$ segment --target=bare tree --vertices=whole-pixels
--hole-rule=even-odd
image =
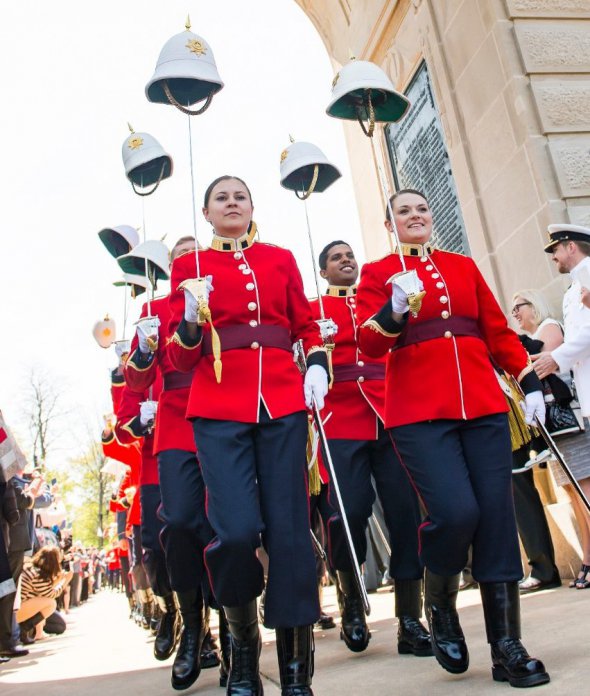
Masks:
[[[29,373],[27,387],[25,391],[25,408],[30,430],[33,449],[34,461],[45,462],[57,439],[57,427],[59,419],[64,415],[61,409],[61,392],[55,382],[47,372],[35,366]]]

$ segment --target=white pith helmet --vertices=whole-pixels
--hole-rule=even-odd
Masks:
[[[164,45],[160,53],[153,76],[147,84],[145,90],[148,101],[167,104],[176,102],[183,107],[187,107],[205,99],[209,100],[225,86],[219,75],[213,53],[208,43],[201,37],[190,31],[190,19],[187,19],[186,30],[170,38]]]
[[[121,280],[113,282],[114,287],[118,287],[129,286],[131,289],[131,295],[133,299],[145,292],[148,286],[148,281],[145,277],[145,275],[140,276],[135,274],[124,273]],[[144,266],[144,273],[145,271],[145,264]]]
[[[332,92],[332,98],[326,110],[327,114],[336,118],[348,120],[366,120],[370,118],[368,100],[370,94],[376,122],[395,122],[401,119],[405,114],[410,105],[409,101],[404,95],[397,92],[387,74],[378,66],[372,62],[352,59],[336,75],[333,81]]]
[[[128,253],[118,258],[117,262],[124,273],[135,275],[143,275],[145,278],[145,262],[147,259],[148,265],[148,273],[153,284],[158,280],[166,280],[169,276],[169,251],[167,247],[163,242],[156,240],[148,240],[139,244]]]
[[[165,152],[160,144],[154,137],[147,133],[136,133],[130,128],[131,132],[122,145],[122,156],[127,178],[136,186],[143,188],[156,184],[171,176],[173,168],[172,158]]]
[[[315,175],[315,167],[318,167],[317,179],[312,189],[317,192],[321,192],[325,190],[341,176],[340,171],[330,162],[319,148],[311,143],[298,141],[293,143],[281,153],[280,172],[280,183],[284,188],[298,192],[305,192],[311,188]]]
[[[139,242],[139,235],[136,229],[127,225],[120,225],[110,228],[104,228],[97,234],[110,254],[116,258],[128,252],[136,246]]]
[[[95,323],[92,331],[93,336],[100,347],[105,348],[109,348],[116,338],[116,322],[107,315],[103,319]]]

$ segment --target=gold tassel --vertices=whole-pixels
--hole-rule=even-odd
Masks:
[[[314,443],[316,439],[313,425],[311,421],[308,424],[307,455],[309,478],[309,495],[319,495],[321,491],[321,480],[319,470],[317,447],[314,447]]]
[[[201,303],[199,306],[199,311],[200,319],[210,324],[211,330],[211,334],[212,348],[214,360],[213,364],[216,380],[218,384],[221,382],[222,374],[221,345],[219,335],[214,326],[212,319],[211,311],[207,303]]]
[[[332,353],[335,347],[335,343],[326,343],[325,346],[327,354],[328,370],[329,381],[328,388],[332,389],[334,381],[333,362],[332,357]]]
[[[510,410],[508,414],[512,448],[513,452],[519,449],[530,442],[536,433],[536,429],[532,428],[526,424],[523,411],[520,405],[522,398],[520,394],[514,386],[510,379],[502,374],[501,379],[510,389],[511,395],[507,400]]]

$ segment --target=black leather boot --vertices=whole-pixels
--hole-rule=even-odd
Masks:
[[[175,649],[180,635],[180,616],[176,604],[174,594],[172,593],[163,597],[156,597],[161,611],[161,616],[154,644],[154,657],[158,660],[162,661],[167,659],[171,656]]]
[[[367,648],[371,635],[366,622],[365,612],[361,596],[357,587],[352,571],[337,571],[337,575],[340,592],[338,596],[341,616],[341,631],[340,636],[350,650],[354,652],[362,652]]]
[[[281,696],[313,696],[311,685],[313,673],[313,626],[303,626],[292,628],[276,628],[276,642],[279,666],[281,689]]]
[[[224,610],[223,608],[219,610],[219,632],[220,654],[221,659],[220,666],[219,686],[226,687],[230,670],[231,650],[231,636]]]
[[[422,579],[412,580],[404,580],[394,579],[395,599],[395,615],[398,619],[398,630],[397,637],[399,654],[412,654],[416,656],[433,656],[430,635],[419,620],[422,613]]]
[[[440,665],[446,670],[454,674],[464,673],[468,668],[469,662],[468,651],[456,608],[456,602],[459,585],[459,574],[452,576],[438,576],[427,569],[425,576],[425,611],[430,630],[433,653]]]
[[[518,581],[503,583],[480,583],[480,587],[488,641],[491,647],[492,665],[492,676],[495,681],[508,681],[512,687],[532,687],[550,682],[550,677],[541,661],[530,656],[520,641],[520,596]]]
[[[201,670],[201,649],[205,634],[204,625],[204,611],[202,594],[200,590],[192,590],[190,591],[177,593],[183,625],[180,641],[172,669],[171,683],[174,690],[183,690],[189,688],[197,679]]]
[[[41,612],[39,612],[19,624],[20,632],[20,638],[23,645],[29,645],[35,643],[36,626],[45,619]]]
[[[146,590],[138,590],[138,592],[141,604],[141,616],[140,625],[146,630],[150,630],[151,626],[151,620],[153,613],[153,601],[151,593]]]
[[[230,671],[227,683],[227,696],[263,696],[263,689],[259,674],[259,657],[261,649],[261,638],[258,625],[257,604],[255,600],[245,605],[237,607],[224,607],[231,635],[231,654]]]

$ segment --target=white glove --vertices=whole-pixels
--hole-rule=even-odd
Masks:
[[[138,337],[138,341],[140,352],[145,355],[149,354],[157,350],[158,340],[158,329],[161,324],[159,317],[156,316],[142,319],[137,324],[136,332]]]
[[[155,420],[155,416],[157,411],[157,402],[152,400],[148,400],[140,404],[140,421],[142,426],[147,426]]]
[[[184,318],[187,323],[196,323],[198,320],[198,303],[194,295],[185,288],[184,290],[185,300]],[[210,294],[214,289],[212,282],[212,275],[207,275],[205,278],[204,299],[206,303],[208,303]]]
[[[130,345],[129,341],[120,340],[115,342],[115,352],[117,356],[120,361],[122,360],[123,356],[128,354],[130,350]]]
[[[545,414],[546,416],[545,403],[543,393],[541,390],[537,390],[525,395],[525,422],[529,425],[535,425],[535,415],[541,423],[545,424]]]
[[[400,314],[404,314],[409,311],[408,297],[404,289],[394,281],[392,283],[392,298],[391,296],[392,312]],[[424,288],[422,281],[418,278],[418,290],[422,291]]]
[[[324,406],[324,399],[328,392],[328,376],[326,370],[319,365],[312,365],[307,370],[304,381],[304,395],[307,408],[311,409],[313,405],[314,398],[320,411]]]

